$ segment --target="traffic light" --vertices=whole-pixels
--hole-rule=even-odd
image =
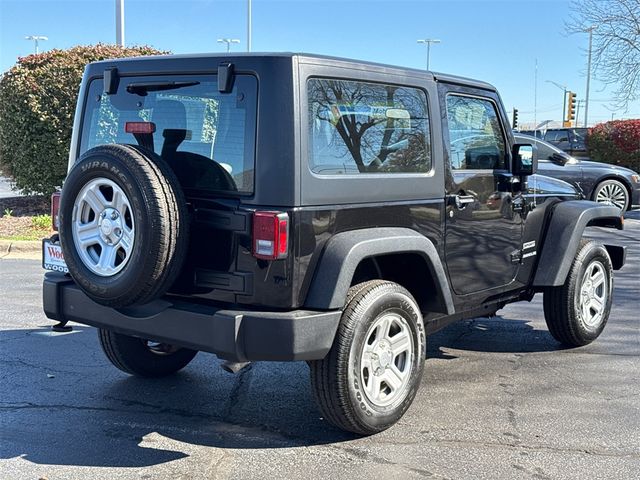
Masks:
[[[514,108],[513,107],[512,125],[512,129],[516,129],[518,126],[518,109]]]
[[[566,117],[564,120],[564,127],[571,127],[575,119],[576,105],[576,98],[577,94],[570,91],[567,94],[567,110]]]

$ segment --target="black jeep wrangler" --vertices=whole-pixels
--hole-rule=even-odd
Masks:
[[[612,272],[624,265],[624,248],[581,239],[586,225],[623,228],[618,208],[580,200],[569,184],[535,175],[537,160],[534,146],[515,143],[497,91],[489,84],[453,76],[334,58],[293,54],[242,54],[150,57],[99,62],[87,65],[78,100],[67,179],[57,203],[59,235],[43,242],[44,266],[52,271],[44,279],[44,311],[50,319],[96,326],[104,353],[117,368],[134,375],[161,376],[181,370],[200,351],[216,353],[232,371],[253,360],[308,361],[314,393],[324,417],[337,427],[361,434],[380,432],[395,423],[410,406],[422,379],[426,336],[455,320],[491,315],[505,305],[544,293],[544,314],[553,337],[569,346],[585,345],[598,337],[607,322],[612,300]]]

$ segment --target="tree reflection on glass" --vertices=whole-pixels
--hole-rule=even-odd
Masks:
[[[428,126],[427,101],[424,92],[411,88],[342,80],[312,79],[309,83],[310,128],[312,167],[315,173],[374,173],[397,172],[428,172],[431,168],[431,157]]]

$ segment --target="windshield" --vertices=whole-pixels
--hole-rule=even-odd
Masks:
[[[257,80],[251,76],[236,76],[232,93],[219,93],[216,75],[176,76],[135,77],[121,78],[117,93],[112,95],[103,93],[103,79],[93,80],[90,84],[86,101],[80,149],[80,154],[98,145],[117,143],[124,144],[136,144],[152,149],[165,160],[174,171],[184,189],[199,191],[253,193],[253,181],[256,121]],[[127,133],[125,127],[128,122],[147,122],[152,124],[153,133],[139,134]]]
[[[586,148],[586,137],[588,133],[588,129],[584,128],[576,128],[573,130],[574,134],[574,140],[573,140],[576,145],[576,148],[582,148],[582,149]]]

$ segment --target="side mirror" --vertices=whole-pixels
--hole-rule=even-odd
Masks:
[[[554,152],[549,158],[550,160],[559,165],[564,166],[568,161],[570,157],[557,152]]]
[[[537,171],[538,163],[537,150],[533,145],[527,144],[517,144],[513,146],[512,156],[513,160],[512,169],[512,174],[520,177],[534,175]]]

